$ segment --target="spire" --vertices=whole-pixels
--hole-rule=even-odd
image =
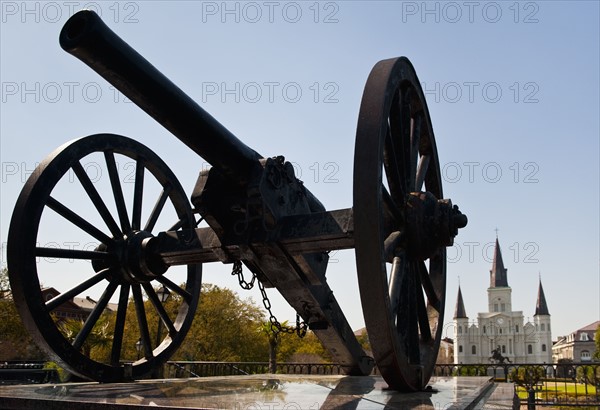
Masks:
[[[463,318],[467,318],[466,311],[465,309],[462,295],[460,285],[459,285],[457,301],[455,309],[454,318],[454,319]]]
[[[507,270],[504,266],[501,253],[499,242],[496,236],[495,248],[492,267],[490,271],[490,287],[508,287],[507,278]]]
[[[543,289],[542,284],[540,278],[539,284],[537,300],[535,312],[534,316],[541,315],[550,315],[548,309]]]

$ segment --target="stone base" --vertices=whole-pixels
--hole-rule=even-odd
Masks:
[[[62,410],[77,409],[138,409],[144,406],[157,406],[172,409],[233,409],[237,410],[354,409],[458,409],[482,408],[482,401],[491,394],[495,386],[488,377],[446,377],[432,378],[426,391],[411,393],[400,393],[387,389],[387,385],[380,376],[357,377],[345,376],[275,375],[253,375],[183,379],[147,380],[130,383],[110,384],[88,383],[0,386],[0,408],[17,409],[58,409]]]

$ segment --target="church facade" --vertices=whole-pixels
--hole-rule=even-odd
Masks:
[[[470,364],[489,363],[492,356],[496,352],[513,363],[552,363],[551,317],[549,313],[541,281],[539,282],[537,300],[533,322],[525,323],[522,311],[513,310],[512,299],[512,290],[508,284],[507,270],[504,265],[498,239],[496,238],[494,254],[490,276],[490,286],[487,290],[488,294],[488,311],[478,313],[477,318],[472,320],[467,316],[461,290],[459,286],[454,316],[454,364]]]

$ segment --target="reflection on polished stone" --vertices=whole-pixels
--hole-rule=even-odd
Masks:
[[[155,406],[173,408],[228,409],[242,410],[347,409],[463,409],[481,397],[492,385],[487,377],[450,378],[433,378],[427,391],[404,394],[387,389],[387,385],[380,376],[359,377],[339,376],[261,375],[248,376],[237,376],[138,381],[134,383],[110,384],[86,383],[47,385],[25,385],[0,387],[0,407],[22,409],[88,409],[97,408],[128,409],[140,406]]]

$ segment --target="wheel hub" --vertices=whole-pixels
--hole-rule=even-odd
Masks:
[[[157,255],[156,253],[151,251],[151,239],[155,237],[149,232],[145,231],[130,231],[122,240],[117,242],[113,249],[109,249],[105,244],[100,244],[96,249],[97,251],[108,252],[116,256],[116,264],[113,265],[116,269],[118,277],[123,283],[148,283],[165,273],[168,267]],[[111,266],[111,265],[105,261],[93,260],[92,264],[96,273]]]
[[[429,259],[441,246],[452,246],[454,238],[458,233],[458,229],[465,227],[467,223],[467,217],[460,212],[457,205],[453,205],[450,199],[437,199],[431,192],[413,192],[408,197],[406,204],[406,220],[407,224],[406,247],[411,255],[421,260]]]

